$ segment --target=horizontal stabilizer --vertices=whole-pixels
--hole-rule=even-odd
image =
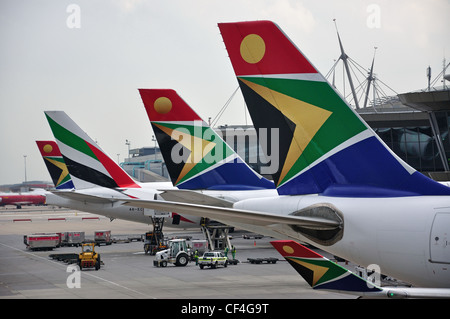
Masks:
[[[163,191],[160,195],[163,199],[167,201],[187,203],[205,205],[209,206],[226,207],[233,207],[233,202],[200,193],[195,191],[183,190],[179,190],[173,189],[175,190],[167,190]]]
[[[82,193],[75,191],[52,191],[52,193],[61,197],[66,198],[72,200],[88,203],[97,204],[103,204],[112,203],[116,202],[120,200],[119,198],[110,198],[93,195]]]

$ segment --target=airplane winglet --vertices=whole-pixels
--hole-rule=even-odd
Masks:
[[[307,282],[313,289],[321,289],[331,291],[347,293],[360,296],[365,295],[377,295],[383,292],[383,289],[354,274],[348,270],[304,246],[294,241],[289,240],[271,241],[271,243],[289,263]]]

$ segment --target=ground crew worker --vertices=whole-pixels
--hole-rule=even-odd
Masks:
[[[234,245],[233,244],[231,252],[232,253],[233,261],[235,259],[236,249]]]
[[[228,246],[227,246],[224,251],[225,256],[226,258],[229,250]]]
[[[195,250],[194,257],[194,259],[196,263],[197,266],[198,264],[198,258],[199,260],[198,250]]]

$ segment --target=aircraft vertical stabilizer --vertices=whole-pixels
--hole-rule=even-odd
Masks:
[[[330,291],[343,292],[359,295],[371,293],[375,294],[380,293],[382,289],[354,274],[345,268],[337,264],[296,242],[291,240],[272,241],[271,243],[274,247],[307,282],[313,289],[321,289]]]
[[[46,111],[45,114],[72,178],[75,186],[78,189],[88,188],[94,186],[100,186],[110,188],[122,187],[123,188],[141,188],[130,176],[114,161],[63,111]]]
[[[72,180],[67,167],[61,154],[56,142],[52,141],[36,141],[37,145],[42,156],[45,164],[48,170],[53,182],[56,189],[73,189],[74,187]]]
[[[270,242],[274,247],[303,278],[314,290],[325,290],[333,292],[343,293],[362,297],[403,299],[408,298],[437,298],[448,299],[450,296],[450,289],[444,288],[429,288],[413,287],[391,286],[378,286],[371,282],[354,274],[350,271],[334,262],[296,242],[291,240],[281,240]]]
[[[275,189],[274,184],[252,170],[223,140],[213,129],[208,126],[174,90],[168,89],[139,89],[140,94],[162,153],[165,163],[174,186],[183,189],[247,190],[254,189]]]
[[[330,196],[369,197],[385,197],[427,195],[450,195],[450,188],[439,184],[421,174],[397,157],[378,137],[373,131],[343,99],[275,23],[268,21],[255,21],[253,22],[221,23],[219,27],[242,92],[257,132],[262,128],[279,131],[279,167],[277,172],[273,175],[279,194],[286,195],[319,193]]]

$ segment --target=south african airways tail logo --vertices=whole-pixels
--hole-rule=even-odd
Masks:
[[[44,160],[44,162],[48,170],[53,182],[56,189],[73,189],[74,187],[72,180],[66,165],[57,145],[55,141],[36,141],[37,145]]]
[[[277,171],[272,175],[279,193],[285,195],[321,193],[325,195],[336,196],[378,197],[449,194],[449,189],[430,180],[405,163],[390,150],[331,86],[276,24],[270,21],[251,21],[253,22],[220,23],[219,27],[242,92],[257,132],[264,128],[278,128],[280,144],[278,148],[280,164]]]
[[[256,173],[223,141],[221,137],[204,122],[173,89],[140,89],[139,91],[157,139],[172,181],[175,186],[186,189],[241,189],[274,188],[274,184]]]
[[[368,292],[374,293],[382,291],[379,287],[355,275],[348,270],[300,244],[290,240],[271,241],[271,243],[288,262],[307,282],[313,289],[321,289],[339,291],[351,291],[363,293]]]

